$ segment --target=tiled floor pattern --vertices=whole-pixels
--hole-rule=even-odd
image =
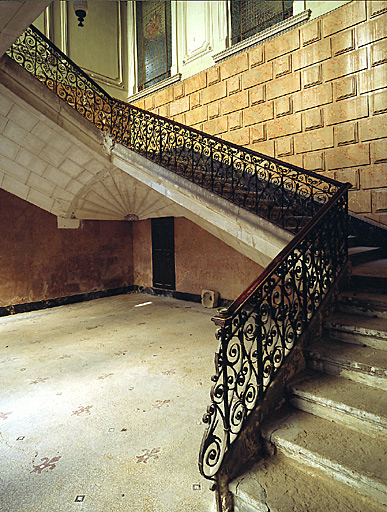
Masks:
[[[201,418],[209,401],[210,378],[213,373],[213,354],[217,345],[214,335],[215,328],[210,320],[213,312],[197,304],[138,294],[129,294],[45,310],[0,318],[0,512],[210,512],[213,502],[213,494],[197,469],[198,450],[204,429]]]

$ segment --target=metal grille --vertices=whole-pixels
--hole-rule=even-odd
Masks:
[[[267,1],[237,0],[231,0],[231,7],[232,44],[238,43],[259,32],[292,16],[293,10],[293,1],[289,0],[276,1],[274,0]]]
[[[329,179],[222,140],[181,124],[118,101],[112,111],[113,124],[112,133],[115,140],[151,160],[243,208],[256,214],[293,233],[297,233],[330,198],[337,190],[339,183]]]
[[[100,129],[106,131],[111,131],[111,119],[112,101],[110,96],[82,70],[44,36],[41,32],[31,25],[18,39],[7,52],[8,55],[68,104]]]

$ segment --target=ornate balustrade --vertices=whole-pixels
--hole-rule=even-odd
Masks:
[[[249,415],[262,397],[289,353],[306,330],[311,319],[347,261],[347,193],[349,186],[236,145],[112,98],[97,84],[35,28],[31,26],[14,44],[7,53],[14,60],[32,74],[69,105],[100,129],[109,132],[115,141],[220,196],[296,234],[294,238],[245,292],[225,311],[215,317],[220,343],[215,359],[216,374],[211,392],[211,403],[204,418],[207,427],[200,450],[199,469],[206,478],[213,479],[221,466],[224,455],[243,428]]]
[[[74,63],[37,29],[32,24],[18,39],[7,52],[9,56],[51,90],[70,106],[76,110],[84,117],[100,129],[106,131],[111,131],[111,108],[114,101],[105,91]]]
[[[329,199],[338,188],[337,182],[234,144],[112,98],[95,82],[32,25],[19,38],[7,53],[14,60],[32,74],[70,106],[100,129],[111,133],[115,141],[224,198],[266,219],[295,234],[303,227],[305,218],[311,218]]]
[[[347,261],[347,192],[350,185],[344,184],[305,227],[272,262],[252,285],[225,311],[213,318],[215,324],[219,326],[217,335],[220,341],[219,349],[215,356],[216,373],[213,378],[214,383],[211,390],[211,403],[203,419],[208,426],[201,445],[199,460],[200,472],[207,478],[213,478],[220,468],[224,455],[243,428],[248,417],[272,381],[288,354],[306,330],[313,316]]]
[[[334,181],[220,139],[176,122],[122,102],[116,102],[112,110],[113,123],[112,134],[115,140],[140,154],[243,208],[269,220],[287,230],[296,233],[302,226],[302,218],[311,217],[338,190],[338,183]]]

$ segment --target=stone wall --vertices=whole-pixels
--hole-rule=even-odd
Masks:
[[[358,0],[347,4],[294,30],[227,60],[179,83],[138,101],[136,105],[230,141],[345,182],[351,182],[350,210],[387,225],[387,2]]]
[[[132,227],[130,223],[122,221],[83,221],[80,229],[57,229],[57,217],[5,191],[0,189],[0,306],[23,303],[127,286],[133,284]]]

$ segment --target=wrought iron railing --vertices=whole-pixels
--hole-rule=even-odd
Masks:
[[[216,373],[211,393],[211,403],[204,418],[207,427],[200,450],[199,465],[201,473],[207,478],[213,479],[220,467],[225,454],[243,428],[249,415],[264,394],[287,355],[295,345],[347,261],[347,193],[349,186],[244,148],[112,98],[107,93],[36,29],[32,25],[6,53],[73,108],[99,128],[110,133],[115,141],[224,198],[296,234],[294,238],[245,292],[226,310],[215,317],[220,345],[215,358]]]
[[[114,100],[95,82],[81,69],[74,63],[37,29],[32,24],[17,40],[7,52],[9,56],[68,104],[100,129],[106,131],[111,131],[111,110]]]
[[[306,330],[313,316],[347,261],[347,192],[350,185],[344,184],[331,199],[295,237],[271,263],[258,278],[228,309],[214,317],[214,322],[219,328],[217,333],[220,343],[215,358],[216,373],[213,378],[214,383],[211,390],[211,403],[203,419],[208,426],[201,445],[199,460],[200,472],[206,477],[212,479],[218,471],[226,452],[242,430],[250,414],[264,394],[288,354]]]
[[[236,145],[110,97],[105,91],[32,25],[10,48],[8,55],[54,92],[69,105],[102,130],[110,132],[116,141],[154,161],[189,180],[293,233],[297,233],[329,199],[338,190],[338,182]]]

